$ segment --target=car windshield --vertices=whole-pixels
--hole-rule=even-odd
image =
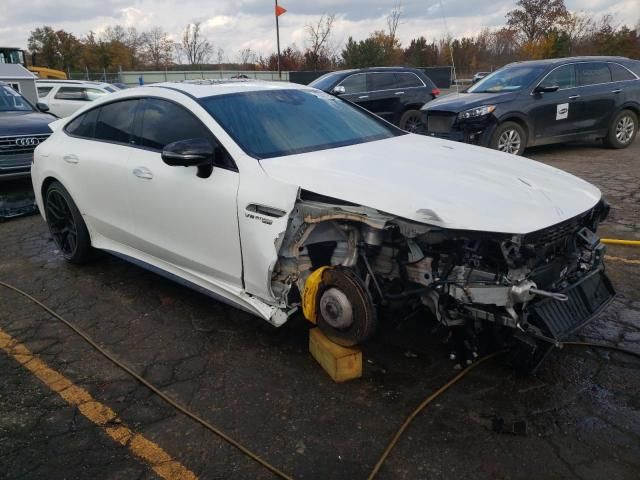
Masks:
[[[542,74],[546,67],[539,65],[516,65],[505,67],[488,75],[467,90],[470,93],[494,93],[512,91],[516,91],[526,87],[532,83]]]
[[[317,90],[282,89],[246,92],[212,96],[199,100],[204,107],[245,152],[259,159],[271,158],[380,140],[403,134],[405,133],[361,109],[331,95]]]
[[[340,75],[334,72],[330,72],[321,76],[310,83],[309,86],[315,88],[326,91],[334,84]]]
[[[0,112],[13,111],[33,111],[33,109],[29,102],[16,91],[12,88],[6,85],[0,85]]]

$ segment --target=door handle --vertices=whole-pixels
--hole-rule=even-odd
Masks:
[[[362,95],[364,96],[359,96],[358,99],[364,99],[370,97],[367,95]]]
[[[75,155],[73,154],[63,155],[63,160],[68,163],[72,164],[76,164],[79,162],[79,158]]]
[[[153,174],[148,168],[144,167],[138,167],[133,170],[133,173],[136,177],[149,180],[153,178]]]
[[[571,100],[575,100],[581,97],[579,96],[581,95],[576,94],[576,95],[569,96],[568,99]]]
[[[615,89],[611,91],[611,93],[616,94],[621,93],[622,91],[622,89],[618,88],[619,89]]]
[[[394,95],[400,95],[406,93],[403,91],[399,91],[394,93],[396,94]]]

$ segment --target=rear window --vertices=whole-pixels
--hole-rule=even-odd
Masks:
[[[593,62],[591,63],[581,63],[577,65],[579,84],[581,86],[595,85],[612,82],[611,72],[607,64],[599,62]]]
[[[373,91],[386,90],[396,88],[397,85],[396,80],[396,74],[391,72],[387,73],[369,73],[370,83],[370,90]]]

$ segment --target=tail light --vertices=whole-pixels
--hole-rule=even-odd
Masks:
[[[437,88],[433,88],[431,91],[432,96],[435,98],[439,96],[441,92],[439,88],[435,87]]]

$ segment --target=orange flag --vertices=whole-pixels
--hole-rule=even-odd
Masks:
[[[276,5],[275,8],[275,13],[278,17],[283,14],[287,11],[286,9],[278,5]]]

